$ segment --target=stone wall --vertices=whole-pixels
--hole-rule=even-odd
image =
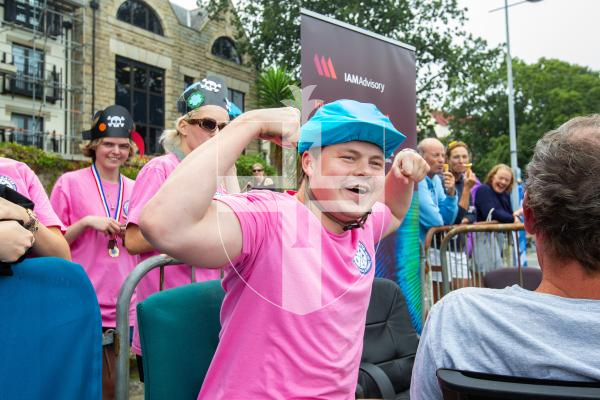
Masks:
[[[220,36],[235,37],[230,18],[235,18],[233,13],[229,12],[218,20],[210,20],[206,17],[196,29],[181,24],[169,0],[145,0],[146,4],[154,10],[160,21],[164,32],[164,37],[116,19],[117,11],[123,0],[102,0],[96,12],[95,55],[95,94],[92,94],[92,43],[93,11],[88,5],[83,11],[85,23],[79,31],[80,41],[86,43],[84,56],[83,70],[79,75],[86,90],[84,101],[84,115],[90,115],[88,122],[91,123],[93,97],[95,111],[115,103],[115,65],[117,56],[121,56],[164,69],[165,73],[164,91],[165,107],[165,126],[170,129],[178,116],[176,101],[184,87],[184,76],[192,76],[196,81],[211,73],[222,76],[230,88],[245,92],[245,110],[256,108],[256,72],[254,68],[246,66],[247,56],[243,56],[245,62],[241,65],[222,59],[211,54],[212,43]],[[258,151],[258,143],[253,143],[248,149],[249,153]]]

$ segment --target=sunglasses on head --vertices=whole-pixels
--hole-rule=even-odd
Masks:
[[[227,122],[223,122],[219,123],[215,119],[209,118],[204,118],[200,119],[191,119],[187,121],[188,123],[193,125],[197,125],[206,130],[212,132],[216,131],[217,127],[220,131],[221,130],[225,128],[227,124]]]

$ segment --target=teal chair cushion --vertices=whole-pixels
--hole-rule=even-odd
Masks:
[[[178,287],[153,294],[137,305],[137,314],[143,358],[144,382],[145,399],[196,399],[219,341],[220,323],[220,309],[224,294],[220,280],[212,280]]]

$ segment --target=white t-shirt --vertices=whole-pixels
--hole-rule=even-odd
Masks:
[[[600,301],[568,298],[528,291],[516,285],[503,289],[466,288],[451,292],[433,307],[424,328],[413,369],[411,385],[411,400],[425,399],[430,400],[442,399],[436,376],[436,369],[447,368],[531,378],[582,381],[600,381]]]

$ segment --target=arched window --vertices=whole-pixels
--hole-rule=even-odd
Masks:
[[[241,64],[241,59],[238,53],[234,43],[230,38],[226,37],[218,37],[213,44],[211,52],[212,54],[237,64]]]
[[[126,0],[119,8],[117,12],[117,19],[128,23],[156,34],[163,35],[163,30],[159,20],[154,10],[145,3],[138,0]]]

